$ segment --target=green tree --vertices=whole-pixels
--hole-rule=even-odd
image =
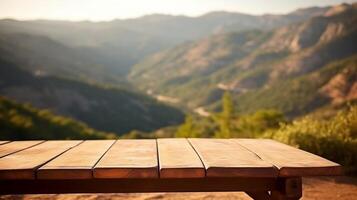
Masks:
[[[232,122],[234,115],[234,106],[231,94],[229,92],[225,92],[224,96],[223,94],[222,105],[222,114],[221,112],[218,116],[214,116],[215,121],[218,123],[219,127],[219,131],[217,133],[216,131],[215,137],[220,138],[228,138],[232,136],[232,132],[233,126]]]
[[[185,138],[192,137],[200,137],[201,135],[199,131],[196,128],[193,117],[191,115],[187,115],[185,119],[185,123],[180,126],[177,131],[175,135],[177,137],[181,137]]]
[[[227,119],[231,119],[234,113],[234,107],[232,97],[230,93],[229,92],[225,92],[223,96],[223,100],[222,98],[223,103],[222,105],[223,109],[222,113],[223,117]]]
[[[238,126],[240,130],[239,134],[245,137],[250,137],[252,138],[257,137],[261,137],[264,132],[268,130],[271,130],[278,129],[280,123],[286,122],[284,115],[280,112],[276,110],[270,109],[268,110],[260,110],[250,115],[241,116],[240,118],[237,126]]]

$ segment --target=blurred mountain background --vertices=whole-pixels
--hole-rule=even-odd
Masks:
[[[284,15],[253,15],[231,12],[212,12],[196,17],[155,14],[137,18],[99,22],[82,21],[26,20],[0,19],[0,140],[48,139],[150,138],[165,137],[260,137],[273,138],[323,156],[347,166],[347,173],[356,173],[357,157],[357,3],[332,6],[304,8]]]

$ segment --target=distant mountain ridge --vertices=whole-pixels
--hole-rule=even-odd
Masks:
[[[43,20],[26,21],[8,20],[0,20],[0,32],[11,33],[21,33],[44,36],[61,43],[69,47],[78,48],[82,51],[91,52],[91,54],[101,55],[101,60],[106,60],[105,67],[110,69],[110,73],[120,74],[124,76],[130,71],[131,66],[151,54],[166,49],[183,42],[194,40],[214,34],[235,31],[241,31],[255,29],[266,30],[305,20],[313,16],[320,15],[328,9],[327,7],[321,8],[318,7],[299,10],[285,15],[268,15],[258,16],[240,13],[220,12],[213,12],[197,17],[161,15],[150,15],[132,19],[122,20],[115,20],[107,22],[75,22]]]
[[[323,68],[331,62],[350,57],[357,54],[357,4],[343,4],[327,9],[323,14],[308,19],[299,23],[295,23],[268,31],[257,30],[218,34],[190,43],[183,44],[176,47],[158,53],[146,59],[134,66],[130,76],[131,80],[145,91],[149,90],[154,93],[180,99],[182,103],[187,101],[186,106],[193,108],[210,105],[220,100],[223,90],[229,90],[234,92],[238,102],[241,97],[247,96],[246,92],[250,91],[251,96],[260,89],[268,88],[281,81],[296,78]],[[304,114],[297,110],[281,109],[291,116]],[[248,101],[240,105],[242,111],[247,110],[253,110],[248,106]],[[266,108],[266,105],[254,106],[255,109]],[[250,99],[250,103],[254,103],[254,99]],[[266,98],[261,95],[261,99]]]
[[[8,61],[17,63],[19,67],[33,74],[36,74],[42,76],[61,76],[91,82],[95,82],[119,86],[128,87],[124,78],[119,73],[115,73],[109,66],[105,56],[88,51],[74,48],[63,44],[48,37],[39,35],[35,35],[24,33],[2,33],[0,30],[0,50],[1,58]]]

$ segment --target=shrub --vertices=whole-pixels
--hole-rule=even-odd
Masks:
[[[264,137],[269,137],[300,148],[315,154],[319,155],[343,165],[347,174],[357,174],[357,106],[351,106],[347,111],[343,111],[339,113],[334,117],[328,120],[318,120],[311,117],[307,117],[294,121],[290,124],[281,124],[280,130],[267,132]]]

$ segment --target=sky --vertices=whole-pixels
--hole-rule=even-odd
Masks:
[[[299,8],[315,6],[322,6],[338,4],[345,2],[348,3],[357,2],[357,0],[247,0],[157,0],[0,0],[0,18],[10,18],[23,20],[36,19],[49,19],[79,21],[81,20],[100,21],[107,21],[115,19],[120,19],[133,18],[155,13],[177,15],[198,16],[211,11],[226,11],[241,12],[251,14],[281,14],[290,12]]]

